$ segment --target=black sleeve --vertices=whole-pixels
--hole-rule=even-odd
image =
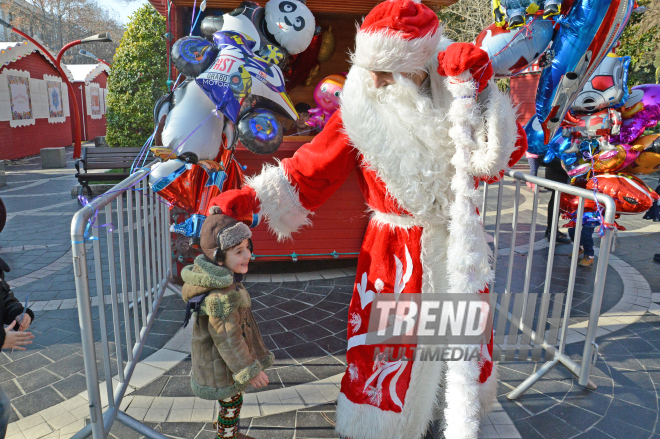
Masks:
[[[0,285],[0,289],[2,290],[2,297],[4,312],[2,319],[3,324],[8,325],[23,313],[24,308],[18,299],[16,299],[6,281],[2,281],[2,285]],[[25,312],[34,320],[34,315],[30,309]]]

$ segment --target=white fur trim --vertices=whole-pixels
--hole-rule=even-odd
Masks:
[[[261,173],[251,178],[246,178],[246,184],[255,190],[261,207],[259,215],[265,217],[270,230],[277,235],[278,241],[290,238],[292,233],[297,232],[302,226],[310,226],[313,222],[307,217],[312,213],[302,206],[297,191],[289,181],[281,165],[275,166],[265,163]]]
[[[337,422],[335,429],[343,437],[354,439],[381,439],[385,438],[408,439],[420,439],[425,434],[432,419],[434,406],[439,392],[445,366],[445,362],[435,361],[415,361],[412,366],[411,380],[406,396],[402,412],[398,413],[382,410],[375,406],[364,404],[356,404],[351,401],[341,392],[338,397],[336,415]]]
[[[493,363],[491,374],[487,380],[483,383],[480,386],[479,394],[481,403],[481,418],[482,418],[492,411],[492,407],[497,398],[498,382],[499,375],[496,363]]]
[[[380,227],[401,228],[408,229],[416,227],[424,225],[418,220],[412,217],[393,214],[385,213],[378,211],[374,211],[371,218]]]
[[[385,31],[371,33],[357,29],[355,52],[351,54],[351,62],[355,65],[371,71],[398,72],[412,72],[424,69],[437,54],[436,50],[442,34],[441,29],[416,39],[405,40],[394,33]]]

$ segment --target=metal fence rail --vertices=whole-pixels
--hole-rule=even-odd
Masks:
[[[496,285],[501,292],[490,295],[496,312],[494,319],[494,346],[493,360],[506,361],[539,361],[545,352],[545,364],[507,395],[511,399],[516,399],[558,364],[562,364],[578,378],[579,384],[592,389],[596,387],[588,378],[597,352],[595,341],[614,231],[606,228],[602,238],[595,275],[584,347],[581,361],[577,363],[565,354],[565,349],[574,293],[585,200],[595,200],[592,191],[509,170],[499,182],[492,185],[484,184],[484,202],[481,210],[482,221],[486,226],[489,186],[497,186],[497,208],[495,216],[493,271],[497,272],[498,254],[502,240],[503,190],[506,181],[514,180],[515,190],[507,266],[502,272],[506,272],[505,286]],[[566,290],[552,292],[552,279],[555,255],[555,242],[559,217],[560,193],[578,196],[579,200],[576,218],[575,239],[572,249],[573,255]],[[536,225],[539,208],[539,190],[540,186],[555,192],[551,234],[548,245],[548,253],[542,292],[530,293],[536,239]],[[523,182],[535,183],[524,274],[522,288],[511,287],[514,276],[514,259],[516,252],[516,238],[520,233],[520,187]],[[598,194],[597,199],[605,208],[604,221],[613,225],[615,214],[615,204],[612,198],[603,194]],[[497,292],[495,279],[489,286],[491,292]]]
[[[146,169],[141,169],[117,185],[112,190],[89,203],[74,215],[71,228],[73,263],[91,422],[73,437],[79,439],[93,435],[94,439],[106,438],[116,419],[147,437],[163,439],[167,438],[119,410],[167,285],[172,265],[168,207],[148,186]],[[99,341],[104,373],[104,383],[99,384],[95,341]],[[92,321],[93,306],[98,306],[98,321]],[[95,294],[92,299],[91,289]]]

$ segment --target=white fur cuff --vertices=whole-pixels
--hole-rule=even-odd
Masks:
[[[312,225],[308,217],[312,213],[303,207],[296,190],[289,181],[282,167],[265,164],[261,173],[247,180],[247,185],[254,189],[261,206],[260,215],[265,217],[271,231],[276,234],[279,241],[291,238],[291,234],[297,231],[303,226]]]

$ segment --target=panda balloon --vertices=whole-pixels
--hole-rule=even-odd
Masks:
[[[254,2],[246,1],[230,13],[221,16],[207,17],[202,21],[201,28],[202,33],[207,40],[213,41],[213,36],[216,32],[235,27],[239,21],[249,21],[254,27],[257,35],[248,35],[258,43],[253,50],[258,53],[269,44],[285,50],[288,55],[295,55],[305,50],[311,42],[315,32],[315,20],[313,14],[302,1],[294,0],[271,0],[263,8]]]

